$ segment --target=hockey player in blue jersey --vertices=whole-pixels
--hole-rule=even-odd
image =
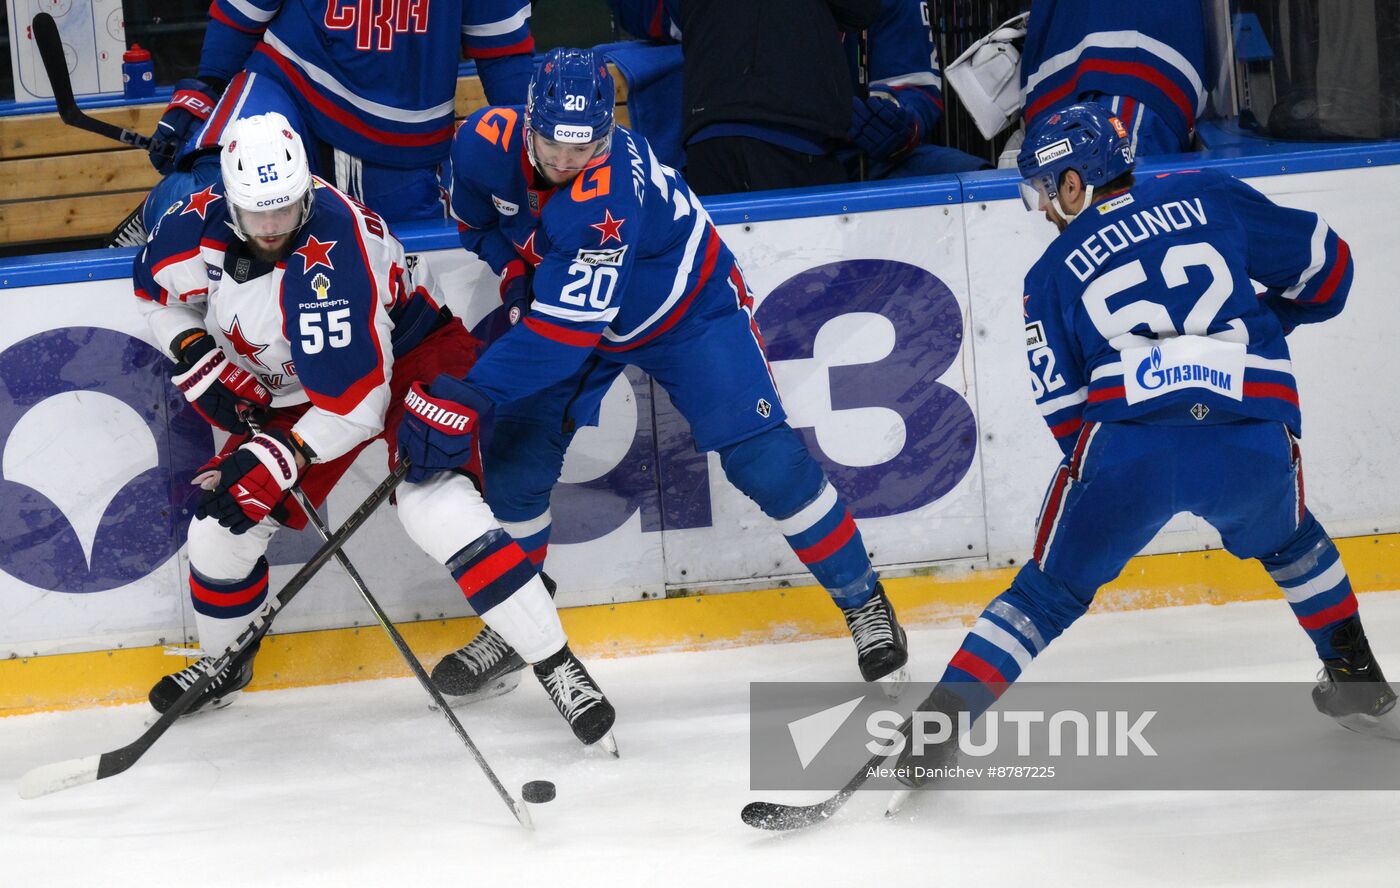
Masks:
[[[274,111],[286,116],[306,144],[313,173],[324,176],[392,222],[444,217],[437,167],[449,156],[459,61],[464,55],[475,60],[489,102],[521,102],[532,67],[533,40],[529,28],[529,0],[405,0],[399,3],[355,3],[348,0],[213,0],[196,77],[179,81],[152,138],[151,162],[168,177],[151,192],[140,215],[118,232],[117,244],[139,244],[170,203],[218,179],[217,149],[233,119]]]
[[[937,142],[937,125],[944,111],[942,74],[930,21],[928,0],[883,0],[879,17],[869,30],[865,42],[868,48],[868,90],[854,97],[848,139],[866,160],[865,176],[868,180],[974,171],[991,166],[981,159]],[[854,83],[859,77],[859,34],[847,32],[842,37]]]
[[[1055,109],[1076,102],[1096,102],[1108,108],[1126,127],[1135,157],[1190,151],[1197,119],[1205,108],[1205,28],[1199,0],[1157,0],[1147,3],[1112,0],[1036,0],[1031,6],[1020,66],[1027,133]]]
[[[1224,548],[1240,559],[1258,559],[1275,581],[1323,664],[1312,698],[1317,709],[1351,729],[1400,739],[1394,694],[1373,657],[1338,550],[1305,504],[1299,443],[1301,420],[1286,335],[1298,325],[1324,321],[1342,311],[1354,273],[1347,245],[1316,213],[1280,207],[1238,179],[1203,169],[1135,181],[1125,125],[1096,103],[1058,109],[1032,130],[1018,157],[1027,207],[1039,209],[1062,232],[1025,277],[1025,315],[1028,361],[1037,405],[1064,453],[1041,508],[1032,557],[1005,592],[990,603],[953,657],[924,709],[981,714],[1047,646],[1087,610],[1097,592],[1178,512],[1192,512],[1219,530]],[[939,768],[956,749],[956,740],[929,748],[923,757],[904,753],[900,764]],[[1251,280],[1268,288],[1256,296]],[[900,779],[919,782],[907,768]]]
[[[452,204],[464,246],[503,274],[502,297],[524,317],[490,346],[465,378],[442,375],[421,396],[449,410],[494,417],[494,436],[484,444],[488,500],[505,526],[538,561],[543,561],[550,528],[549,499],[574,429],[595,422],[601,398],[627,363],[648,371],[689,421],[697,449],[718,451],[725,476],[775,520],[787,541],[843,611],[855,641],[861,673],[868,681],[894,676],[908,660],[904,634],[880,585],[846,505],[786,420],[751,312],[752,298],[738,266],[702,207],[676,172],[658,162],[645,140],[614,123],[614,87],[606,66],[591,50],[550,50],[535,71],[526,108],[485,108],[464,121],[455,140]],[[482,632],[470,645],[441,662],[433,674],[445,692],[459,695],[507,689],[521,661],[491,632]],[[475,433],[439,430],[407,415],[398,440],[419,477],[464,461],[479,444]]]
[[[171,380],[202,416],[232,436],[194,481],[204,488],[188,532],[191,596],[201,644],[208,657],[157,682],[149,695],[153,707],[164,712],[246,625],[267,598],[269,577],[265,551],[279,526],[303,527],[307,519],[288,492],[296,485],[318,506],[368,443],[385,436],[392,455],[400,413],[425,411],[428,405],[407,395],[414,381],[468,372],[476,343],[445,308],[430,274],[409,262],[401,245],[378,215],[310,173],[303,145],[286,119],[275,113],[237,119],[220,154],[221,180],[173,205],[134,262],[134,286],[156,341],[176,363]],[[411,539],[448,569],[481,618],[521,651],[580,740],[591,744],[607,736],[614,718],[612,707],[573,655],[546,589],[523,550],[503,531],[478,492],[479,464],[464,460],[450,470],[397,488],[398,515]],[[226,670],[194,708],[225,703],[252,679],[253,651]],[[460,425],[465,418],[428,412],[425,422]],[[250,436],[244,410],[259,410],[261,431]]]

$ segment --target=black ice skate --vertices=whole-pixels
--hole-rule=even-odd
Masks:
[[[431,680],[443,694],[452,698],[449,702],[454,704],[475,702],[507,693],[518,686],[525,663],[518,653],[487,625],[466,646],[448,655],[432,669]]]
[[[210,712],[230,705],[250,682],[253,675],[253,662],[257,649],[256,644],[229,664],[213,683],[206,687],[200,698],[182,714],[182,718],[207,708]],[[202,678],[214,662],[216,658],[205,656],[184,669],[160,679],[149,692],[148,699],[153,708],[159,713],[165,713],[185,691]]]
[[[1331,641],[1340,658],[1324,660],[1318,683],[1312,691],[1313,702],[1318,711],[1335,719],[1338,723],[1355,732],[1400,740],[1400,712],[1396,711],[1396,694],[1386,680],[1373,656],[1359,618],[1354,617],[1335,630]]]
[[[579,660],[566,645],[558,653],[533,666],[534,673],[579,740],[587,746],[600,742],[615,758],[618,754],[616,742],[610,733],[615,720],[615,710]]]
[[[467,645],[448,655],[435,666],[431,674],[432,681],[443,694],[453,698],[448,702],[452,704],[476,702],[507,693],[518,687],[525,662],[516,651],[489,626],[485,626]],[[541,572],[540,577],[552,599],[558,585],[548,575]]]
[[[855,608],[842,609],[857,649],[858,664],[865,681],[880,681],[886,694],[892,698],[898,697],[907,682],[906,666],[908,655],[906,636],[881,585],[877,583],[873,595],[865,604]]]
[[[917,755],[911,737],[913,730],[913,715],[903,731],[905,745],[898,757],[895,774],[898,781],[909,788],[895,791],[887,802],[885,816],[892,816],[900,810],[913,791],[937,783],[943,770],[953,767],[958,759],[958,734],[959,714],[965,707],[963,699],[939,684],[917,708],[916,712],[942,712],[947,716],[953,728],[950,738],[938,744],[925,743]]]

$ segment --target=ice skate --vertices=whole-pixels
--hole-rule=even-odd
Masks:
[[[431,679],[452,705],[475,702],[508,693],[518,686],[525,663],[518,653],[487,625],[467,645],[443,658],[432,670]]]
[[[1373,656],[1359,619],[1352,619],[1338,628],[1332,638],[1332,645],[1342,657],[1324,660],[1318,683],[1312,690],[1313,702],[1318,711],[1335,719],[1339,724],[1356,732],[1400,741],[1400,713],[1396,709],[1396,694],[1388,683]]]
[[[579,660],[566,645],[558,653],[534,665],[534,671],[552,701],[569,724],[575,735],[585,746],[599,743],[614,756],[618,755],[616,743],[610,732],[615,720],[615,710]]]
[[[861,606],[842,610],[857,649],[858,662],[864,681],[879,682],[886,695],[893,699],[901,694],[908,680],[906,665],[908,659],[907,638],[881,585],[877,583],[871,598]]]
[[[448,655],[433,668],[431,675],[432,681],[453,705],[472,703],[509,693],[519,685],[522,671],[526,664],[516,651],[498,634],[488,626],[484,627],[467,645]],[[558,586],[547,574],[540,572],[540,578],[552,599]]]
[[[255,646],[242,654],[223,671],[203,692],[200,697],[182,716],[188,716],[200,711],[211,711],[229,706],[250,682],[253,675],[253,661],[257,650]],[[185,691],[201,679],[215,662],[215,657],[202,656],[196,662],[185,668],[162,678],[153,686],[148,696],[149,702],[158,713],[165,713]]]

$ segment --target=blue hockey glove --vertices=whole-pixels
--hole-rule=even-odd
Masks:
[[[898,160],[913,150],[919,143],[921,135],[918,119],[914,113],[900,106],[898,102],[886,94],[872,93],[868,99],[854,98],[851,122],[848,139],[872,160],[879,161]]]
[[[482,344],[479,350],[483,350],[506,333],[528,314],[532,298],[531,291],[533,269],[522,260],[516,259],[507,264],[500,286],[501,307],[490,312],[479,324],[473,332]]]
[[[484,416],[489,416],[494,406],[489,398],[469,383],[444,374],[438,376],[427,391],[420,382],[414,382],[404,399],[404,414],[397,431],[397,449],[411,462],[405,481],[419,483],[440,472],[461,469],[479,478],[481,474],[480,424]]]
[[[194,136],[213,111],[222,88],[193,77],[177,81],[171,99],[151,138],[149,157],[155,169],[163,175],[167,175],[175,169],[175,156],[189,139]]]

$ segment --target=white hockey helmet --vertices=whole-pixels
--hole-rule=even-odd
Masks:
[[[232,227],[236,235],[245,241],[252,237],[274,237],[292,233],[302,226],[310,215],[313,199],[312,179],[303,142],[282,113],[270,112],[237,120],[231,126],[220,156],[221,171]]]

